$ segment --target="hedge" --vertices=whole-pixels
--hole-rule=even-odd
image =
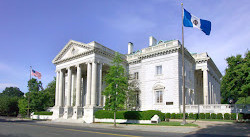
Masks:
[[[189,113],[188,119],[189,118],[190,119],[194,119],[194,114],[193,113]]]
[[[197,114],[194,114],[194,119],[199,119],[199,114],[195,113]]]
[[[176,118],[176,114],[174,113],[171,114],[171,119],[175,119]]]
[[[216,119],[216,116],[218,116],[214,113],[211,114],[211,119]]]
[[[165,117],[166,119],[170,119],[171,118],[171,114],[170,113],[166,113]]]
[[[210,113],[206,113],[205,115],[205,119],[210,119],[211,117]]]
[[[145,120],[151,120],[151,119],[154,115],[158,115],[163,122],[165,118],[165,114],[159,111],[153,110],[149,110],[147,111],[117,111],[116,114],[116,118],[119,119],[128,119]],[[114,117],[114,113],[112,111],[104,110],[100,110],[95,112],[95,118],[109,118],[113,119]]]
[[[216,119],[223,119],[222,113],[218,113],[216,117]]]
[[[144,120],[151,120],[152,117],[156,114],[159,116],[162,121],[164,121],[166,117],[166,119],[181,119],[183,118],[183,114],[181,113],[175,114],[177,113],[167,113],[165,114],[159,111],[153,110],[150,110],[146,111],[117,111],[116,116],[117,119],[125,119]],[[221,113],[216,114],[214,113],[199,113],[201,114],[194,113],[196,114],[190,113],[186,113],[185,115],[187,119],[223,119],[223,114]],[[114,118],[114,114],[112,111],[104,110],[100,110],[96,112],[95,113],[95,118],[108,118],[112,119]],[[225,113],[224,116],[224,120],[236,120],[236,115],[235,113],[229,114],[230,113]],[[48,112],[44,111],[42,112],[36,112],[33,114],[38,115],[52,115],[52,112]],[[243,114],[239,114],[239,120],[242,120],[243,118]]]
[[[236,113],[231,113],[231,120],[236,120]]]
[[[39,112],[34,112],[34,115],[52,115],[53,113],[54,112],[41,111]]]
[[[231,115],[229,113],[225,113],[224,116],[224,120],[230,120],[231,119]]]
[[[238,115],[238,119],[241,120],[243,119],[243,114],[239,113]]]
[[[160,111],[153,110],[150,110],[146,111],[141,111],[141,119],[138,120],[151,120],[151,119],[154,115],[158,115],[162,122],[163,120],[164,122],[165,116],[165,114]]]
[[[200,113],[199,116],[200,119],[205,119],[205,114],[204,113]]]

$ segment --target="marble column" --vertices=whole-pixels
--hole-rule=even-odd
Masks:
[[[208,103],[208,68],[206,68],[202,70],[203,72],[203,89],[204,103],[206,106]]]
[[[87,85],[86,100],[86,106],[90,106],[91,102],[91,86],[92,72],[92,64],[90,63],[88,63],[87,68]]]
[[[92,76],[91,91],[91,106],[96,106],[96,95],[97,91],[96,93],[97,79],[97,63],[96,62],[92,62]]]
[[[63,72],[64,71],[60,70],[59,83],[59,102],[58,106],[62,107],[63,105],[63,75],[64,77]]]
[[[71,106],[71,90],[72,76],[72,72],[70,66],[68,69],[68,88],[67,86],[68,90],[67,97],[67,102],[66,106],[69,107]]]
[[[81,87],[81,66],[79,65],[77,65],[77,78],[76,93],[76,107],[77,107],[81,106],[80,101],[80,97],[81,93],[80,95]]]
[[[58,106],[59,96],[59,78],[60,72],[58,71],[56,71],[57,75],[56,76],[56,85],[55,98],[55,106]]]
[[[99,95],[98,102],[98,106],[102,106],[101,102],[102,94],[102,63],[100,63],[99,68]]]

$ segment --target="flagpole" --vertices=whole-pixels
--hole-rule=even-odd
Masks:
[[[30,115],[30,111],[29,113],[30,106],[29,108],[30,96],[30,90],[27,92],[29,92],[28,97],[28,108],[27,112],[28,118]],[[29,82],[31,82],[31,76],[32,66],[30,66],[30,78]],[[28,84],[29,84],[29,83],[28,82]],[[29,86],[29,88],[30,88],[30,87]]]
[[[186,124],[185,113],[185,70],[184,55],[184,35],[183,20],[184,16],[183,13],[184,15],[183,7],[183,3],[181,3],[182,11],[182,98],[183,114],[183,122],[180,124],[184,125]]]

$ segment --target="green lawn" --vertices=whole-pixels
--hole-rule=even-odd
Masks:
[[[184,125],[181,125],[181,122],[167,122],[163,121],[157,124],[145,124],[131,123],[118,123],[116,124],[121,124],[125,125],[123,124],[132,125],[144,125],[159,126],[188,126],[197,127],[198,125],[192,123],[188,123]],[[104,123],[107,124],[114,124],[110,122],[106,122],[108,123]]]

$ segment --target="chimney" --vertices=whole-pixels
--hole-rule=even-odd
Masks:
[[[133,51],[133,44],[134,43],[130,42],[128,44],[128,54],[131,54]]]
[[[150,36],[149,39],[149,46],[153,46],[157,45],[157,40],[152,36]]]

